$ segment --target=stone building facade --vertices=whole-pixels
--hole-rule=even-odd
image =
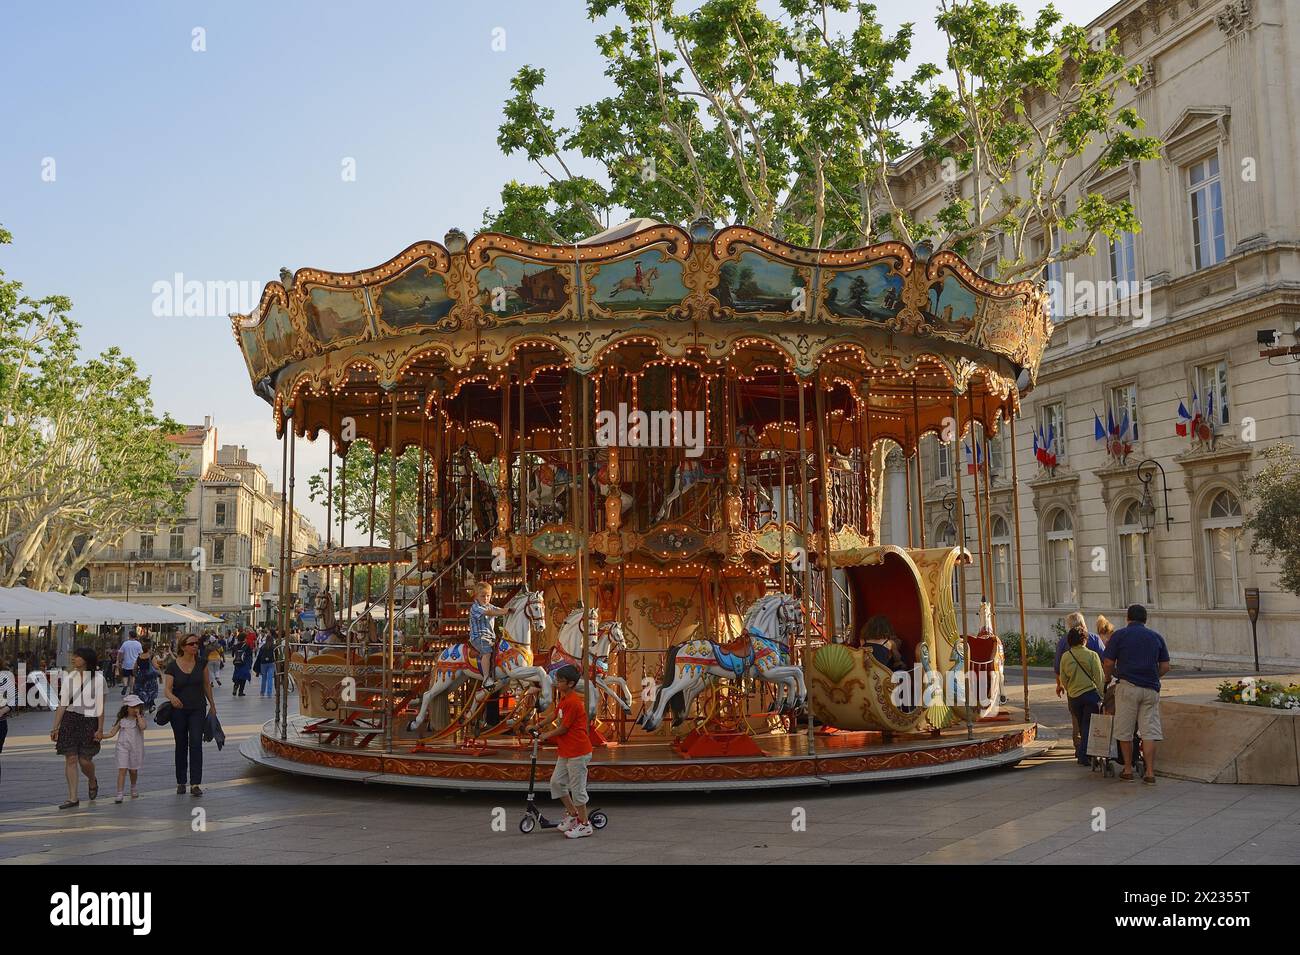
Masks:
[[[256,624],[267,620],[266,595],[279,593],[280,495],[270,487],[262,467],[249,459],[243,446],[218,446],[217,431],[210,418],[170,439],[184,462],[183,474],[196,480],[186,498],[183,516],[165,526],[133,529],[116,546],[102,550],[90,563],[88,596],[130,600],[154,604],[183,604],[223,618],[230,625]],[[292,519],[294,553],[309,553],[320,548],[320,537],[307,519],[295,510]],[[310,593],[314,575],[303,575],[293,592]],[[202,547],[201,562],[195,549]]]
[[[1262,358],[1256,331],[1274,330],[1290,344],[1300,316],[1300,7],[1294,0],[1124,0],[1091,25],[1118,32],[1127,61],[1145,65],[1145,81],[1120,104],[1133,105],[1165,146],[1161,160],[1132,165],[1079,183],[1079,189],[1133,200],[1143,230],[1114,244],[1102,237],[1095,255],[1053,267],[1046,278],[1065,289],[1054,305],[1056,330],[1015,432],[1027,632],[1053,639],[1053,625],[1075,608],[1122,623],[1128,603],[1145,603],[1177,663],[1205,667],[1250,665],[1255,657],[1244,589],[1259,588],[1258,650],[1262,664],[1293,667],[1300,658],[1300,599],[1280,588],[1276,569],[1251,551],[1251,538],[1240,528],[1251,507],[1245,492],[1260,467],[1259,451],[1280,442],[1300,447],[1300,363]],[[998,631],[1018,631],[1010,443],[1005,429],[991,442],[988,516],[984,525]],[[928,542],[956,539],[951,507],[955,467],[962,466],[968,546],[975,550],[973,479],[955,449],[928,439],[921,447],[921,496],[911,509],[914,541],[923,510]],[[943,205],[945,185],[935,168],[915,157],[900,166],[898,180],[909,207],[923,214]],[[907,482],[896,452],[887,473],[884,541],[908,538]],[[1058,466],[1050,471],[1034,460],[1033,437],[1038,426],[1057,435]],[[1127,454],[1095,438],[1096,424],[1128,415]],[[1130,300],[1077,294],[1108,282],[1139,282],[1140,294]],[[1178,435],[1179,405],[1212,425],[1198,441]],[[967,578],[976,596],[981,586],[972,565]]]

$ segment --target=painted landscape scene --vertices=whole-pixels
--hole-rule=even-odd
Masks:
[[[876,321],[884,321],[894,316],[901,308],[902,277],[894,273],[888,263],[879,263],[866,268],[837,273],[827,286],[823,301],[827,309],[834,315],[847,318],[863,318]]]
[[[721,267],[719,284],[711,291],[721,304],[739,313],[766,312],[790,312],[796,294],[795,289],[806,285],[806,278],[801,270],[791,265],[773,260],[753,252],[744,252],[737,261],[725,262]]]
[[[435,325],[449,313],[454,303],[447,293],[444,277],[440,274],[427,271],[423,265],[416,265],[404,272],[382,288],[379,294],[379,315],[382,321],[391,326],[402,327],[421,325]]]

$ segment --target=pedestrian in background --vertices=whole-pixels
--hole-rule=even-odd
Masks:
[[[1086,647],[1100,656],[1104,648],[1097,636],[1088,632],[1087,625],[1082,613],[1074,612],[1067,616],[1065,622],[1066,632],[1062,633],[1056,648],[1053,667],[1056,678],[1056,694],[1059,698],[1065,694],[1065,688],[1061,676],[1061,660],[1068,646],[1068,632],[1076,628],[1086,635]],[[1079,723],[1071,710],[1072,724],[1072,741],[1077,751],[1080,744],[1081,734]],[[1086,732],[1083,736],[1086,747]]]
[[[1161,678],[1170,668],[1169,656],[1163,636],[1146,627],[1147,613],[1145,606],[1134,604],[1127,609],[1127,626],[1116,631],[1105,648],[1103,667],[1108,680],[1112,675],[1119,680],[1115,692],[1115,737],[1119,744],[1124,763],[1120,779],[1133,780],[1134,734],[1140,735],[1145,768],[1144,783],[1155,784],[1156,743],[1163,739],[1159,700]]]
[[[1099,640],[1104,648],[1108,643],[1110,638],[1115,632],[1115,626],[1103,615],[1099,615],[1096,620],[1095,631]]]
[[[255,658],[254,671],[260,678],[260,684],[259,697],[273,697],[275,666],[275,643],[273,637],[268,637],[258,650]]]
[[[242,640],[237,645],[234,651],[233,662],[232,687],[232,695],[241,697],[245,696],[245,687],[250,678],[253,664],[253,652]]]
[[[1064,686],[1072,718],[1079,728],[1080,736],[1075,745],[1076,760],[1082,765],[1088,766],[1087,745],[1092,715],[1100,711],[1105,683],[1100,655],[1086,646],[1087,632],[1077,627],[1068,631],[1066,652],[1061,658],[1059,679]]]
[[[136,695],[141,699],[145,712],[152,712],[155,706],[159,683],[159,670],[155,664],[153,643],[151,639],[146,638],[142,643],[142,652],[137,659],[136,674]]]
[[[207,667],[211,681],[217,686],[223,685],[218,672],[224,667],[224,649],[220,639],[214,635],[206,647]]]
[[[142,645],[132,630],[120,646],[120,671],[122,678],[122,695],[134,692],[134,669],[139,655],[142,649]]]

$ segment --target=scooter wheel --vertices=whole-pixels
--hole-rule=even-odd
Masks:
[[[602,811],[597,810],[589,815],[589,821],[593,828],[599,830],[605,828],[608,822],[606,814]]]
[[[531,815],[526,815],[519,821],[519,828],[522,834],[528,834],[532,832],[536,825],[536,819]]]

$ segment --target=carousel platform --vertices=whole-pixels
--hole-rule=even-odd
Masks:
[[[664,740],[634,741],[596,749],[590,768],[589,787],[596,792],[697,791],[739,790],[917,780],[1010,766],[1051,746],[1050,742],[1039,740],[1037,724],[1010,721],[977,723],[970,740],[964,727],[955,727],[938,736],[914,734],[883,742],[879,734],[841,731],[817,735],[810,755],[808,734],[766,734],[753,737],[763,756],[685,758]],[[414,753],[399,743],[393,753],[322,744],[315,735],[301,732],[310,720],[294,716],[286,739],[280,740],[271,723],[241,745],[241,754],[252,762],[286,773],[354,782],[465,790],[524,791],[528,785],[529,749],[523,742],[496,740],[462,752]],[[544,749],[538,760],[538,785],[543,787],[554,763],[554,749]]]

